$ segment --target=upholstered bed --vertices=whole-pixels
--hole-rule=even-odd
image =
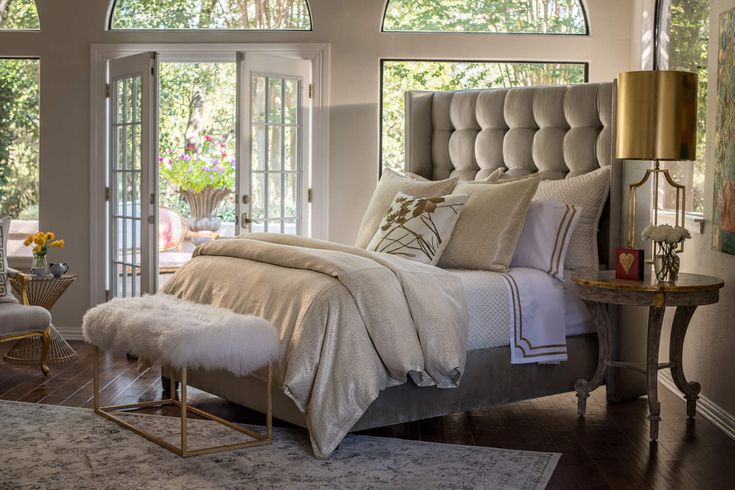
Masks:
[[[584,175],[609,166],[609,197],[602,213],[597,239],[599,264],[606,268],[620,236],[621,170],[612,152],[615,88],[613,83],[569,86],[507,89],[454,92],[407,92],[406,97],[406,170],[433,181],[455,176],[463,180],[480,179],[499,168],[506,168],[508,177],[519,177],[539,172],[542,180],[564,179]],[[469,340],[460,383],[454,388],[420,387],[412,381],[384,388],[351,427],[353,431],[485,407],[497,404],[571,391],[577,378],[589,378],[594,371],[597,354],[597,342],[588,317],[574,296],[573,288],[560,286],[559,300],[576,312],[566,320],[566,361],[559,363],[534,363],[512,364],[509,344],[497,341],[497,331],[482,326],[483,307],[475,303],[490,293],[481,277],[464,271],[449,271],[460,278],[468,298],[470,323]],[[260,411],[265,409],[261,380],[256,376],[238,378],[224,372],[195,371],[188,376],[191,385]],[[291,396],[278,386],[274,390],[274,416],[314,430]],[[211,292],[192,293],[193,283],[185,278],[168,284],[168,292],[197,301],[211,301]],[[280,273],[277,267],[292,264],[271,259],[269,266],[274,274]],[[228,306],[227,291],[223,290],[220,295],[222,306]],[[293,259],[293,264],[314,258],[308,254]],[[259,253],[249,252],[241,257],[251,261]],[[330,386],[316,386],[315,391],[338,389]],[[216,267],[219,263],[214,256],[206,267]],[[219,249],[232,248],[220,244]]]

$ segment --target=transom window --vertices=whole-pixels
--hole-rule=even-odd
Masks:
[[[172,29],[177,30],[199,29],[203,30],[214,29],[262,30],[311,30],[311,19],[307,0],[127,0],[116,0],[112,10],[109,29]]]
[[[585,12],[581,0],[388,0],[383,23],[383,31],[412,32],[466,32],[589,35]]]
[[[40,25],[36,7],[34,0],[0,0],[0,30],[40,30]]]

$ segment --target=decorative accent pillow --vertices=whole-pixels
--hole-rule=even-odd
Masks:
[[[427,264],[436,265],[449,241],[456,223],[465,204],[469,197],[468,193],[427,198],[415,197],[399,192],[396,196],[388,212],[381,222],[378,230],[366,249],[396,255]]]
[[[519,238],[522,232],[529,206],[539,184],[539,177],[505,183],[459,182],[452,194],[470,194],[450,240],[439,262],[439,266],[445,268],[463,268],[504,272],[508,270]]]
[[[387,213],[396,195],[400,192],[417,197],[427,197],[442,196],[450,193],[459,179],[454,178],[438,181],[421,181],[408,177],[389,169],[385,169],[362,219],[355,246],[359,248],[366,248],[378,229],[382,220]]]
[[[610,182],[610,167],[603,167],[598,170],[579,176],[563,179],[542,181],[534,199],[553,199],[563,203],[581,208],[581,214],[570,240],[565,261],[565,267],[576,271],[585,269],[598,270],[599,264],[597,238],[600,218],[608,197]]]
[[[565,259],[568,247],[576,225],[581,215],[581,209],[575,206],[548,199],[539,199],[532,202],[529,208],[525,224],[510,266],[535,268],[544,271],[559,280],[564,282]]]
[[[11,219],[8,217],[0,219],[0,303],[16,303],[17,301],[12,293],[8,277],[7,248],[7,244]]]

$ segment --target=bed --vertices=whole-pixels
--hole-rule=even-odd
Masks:
[[[331,255],[325,259],[317,249],[324,247],[340,253],[353,251],[338,246],[271,237],[269,247],[305,246],[292,256],[271,250],[254,238],[246,251],[224,241],[208,248],[167,284],[165,292],[198,302],[208,302],[298,326],[288,329],[283,371],[275,375],[273,416],[310,429],[315,455],[327,458],[348,430],[355,431],[470,410],[497,404],[572,391],[577,378],[589,378],[595,370],[598,347],[590,317],[575,295],[569,279],[550,288],[539,275],[540,292],[533,290],[534,271],[512,269],[507,274],[480,271],[448,270],[427,280],[454,284],[454,295],[466,301],[468,330],[459,336],[451,328],[430,330],[431,334],[444,335],[442,342],[464,345],[462,360],[440,359],[462,371],[460,383],[450,367],[434,376],[437,386],[422,386],[419,377],[400,383],[385,379],[369,388],[371,402],[339,423],[344,427],[333,429],[315,401],[326,393],[342,389],[331,377],[360,377],[349,365],[320,366],[324,353],[333,350],[329,330],[305,329],[304,308],[292,308],[290,321],[268,309],[268,302],[275,300],[289,281],[309,296],[331,287],[327,277],[332,269],[344,266]],[[622,185],[620,163],[613,158],[614,83],[454,92],[407,92],[406,97],[406,170],[433,181],[455,176],[468,181],[502,166],[512,178],[539,172],[541,179],[565,179],[609,167],[610,193],[600,220],[598,239],[600,267],[606,268],[620,237]],[[530,299],[550,295],[545,308],[564,303],[564,350],[541,362],[512,362],[512,305],[512,301],[497,300],[509,289],[500,286],[508,275],[527,278],[522,292]],[[262,382],[258,376],[238,378],[224,372],[193,371],[188,378],[191,385],[253,409],[263,411]],[[279,378],[297,379],[302,373],[293,371],[298,357],[308,356],[310,393],[299,394],[279,384]],[[410,282],[427,270],[392,263],[387,266]],[[324,323],[341,324],[332,316],[344,313],[332,304],[320,308]],[[294,344],[307,343],[306,335],[324,335],[324,340],[301,352],[291,348]],[[237,291],[222,285],[222,276],[236,276],[243,288]],[[355,350],[355,366],[369,366],[370,360]],[[225,259],[234,256],[248,264],[244,272]],[[320,263],[310,270],[300,264],[316,261]],[[265,256],[264,263],[253,268],[251,262]],[[349,267],[360,269],[363,257]],[[346,294],[344,301],[360,302]],[[341,335],[341,329],[332,329],[332,335]],[[445,316],[448,326],[453,317]]]

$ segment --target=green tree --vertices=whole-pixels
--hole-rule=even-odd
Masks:
[[[36,7],[34,0],[0,0],[0,30],[6,29],[10,30],[15,29],[28,29],[35,30],[40,28]]]
[[[117,0],[111,26],[116,29],[251,29],[274,30],[307,30],[311,28],[311,21],[306,0]]]
[[[10,216],[26,219],[37,219],[38,207],[38,190],[39,124],[39,64],[38,60],[13,59],[0,59],[0,216]]]

